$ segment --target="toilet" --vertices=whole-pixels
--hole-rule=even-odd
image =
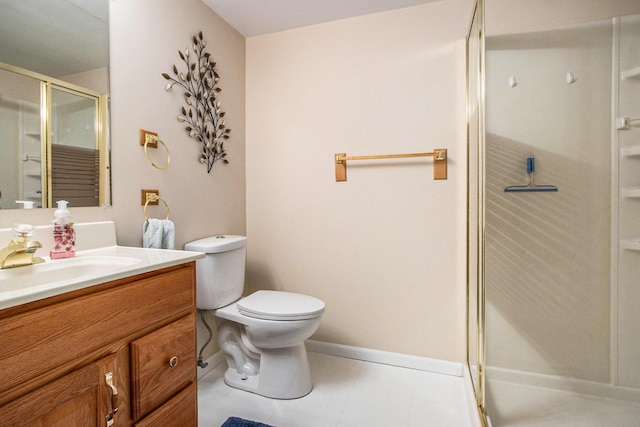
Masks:
[[[215,310],[218,344],[225,356],[228,367],[224,375],[225,383],[229,386],[275,399],[294,399],[307,395],[312,389],[311,375],[304,341],[318,329],[325,306],[324,302],[314,297],[290,292],[261,290],[242,298],[244,286],[247,237],[228,234],[200,239],[185,245],[185,250],[204,252],[207,256],[196,261],[196,305],[198,309]]]

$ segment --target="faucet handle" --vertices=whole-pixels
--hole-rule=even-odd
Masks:
[[[25,238],[33,236],[35,233],[35,227],[29,224],[14,224],[14,235],[21,238]]]

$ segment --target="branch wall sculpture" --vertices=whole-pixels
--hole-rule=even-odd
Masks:
[[[186,71],[180,71],[174,64],[173,71],[175,78],[166,73],[161,74],[168,82],[165,89],[170,92],[176,84],[185,90],[184,95],[186,106],[182,107],[178,121],[185,123],[185,129],[192,138],[202,143],[202,153],[199,158],[200,162],[207,165],[207,170],[209,174],[214,163],[219,160],[228,163],[224,142],[230,138],[231,129],[227,128],[224,120],[225,112],[221,110],[221,103],[217,98],[222,89],[218,85],[220,78],[216,64],[210,54],[204,51],[206,44],[201,31],[193,37],[193,55],[190,54],[189,47],[184,52],[178,51],[179,56],[186,66]]]

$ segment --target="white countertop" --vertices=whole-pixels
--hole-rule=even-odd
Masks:
[[[47,256],[44,263],[6,269],[0,269],[0,309],[7,308],[99,284],[196,260],[204,257],[204,253],[178,250],[151,249],[116,245],[75,252],[76,256],[72,258],[52,260]]]

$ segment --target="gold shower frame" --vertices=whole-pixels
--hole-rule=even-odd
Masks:
[[[484,0],[476,0],[466,39],[466,43],[467,141],[467,211],[469,215],[475,210],[476,215],[475,222],[476,229],[472,230],[471,216],[467,218],[467,367],[471,370],[472,357],[475,356],[477,367],[476,381],[471,377],[474,389],[477,407],[482,424],[486,427],[487,423],[485,407],[485,362],[486,358],[485,341],[485,318],[484,295],[485,291],[484,274],[484,240],[485,224],[484,220],[485,154],[484,128],[485,100],[484,86],[485,52]],[[477,141],[471,141],[471,122],[472,100],[476,100],[477,116]],[[477,51],[478,64],[470,64],[470,38],[477,36]],[[477,93],[472,97],[470,91],[472,67],[476,67],[477,79]],[[471,252],[471,245],[476,245],[476,270],[473,278],[469,271],[472,267]],[[473,149],[477,150],[477,164],[471,165],[471,154]],[[471,188],[471,173],[477,176],[477,188]],[[471,194],[475,190],[476,207],[471,206]],[[475,332],[475,346],[472,347],[471,334]],[[475,323],[476,331],[470,331],[470,323]],[[472,295],[475,291],[476,306],[472,307],[473,300]],[[475,231],[476,240],[471,241],[472,231]],[[473,34],[475,23],[477,32]]]

